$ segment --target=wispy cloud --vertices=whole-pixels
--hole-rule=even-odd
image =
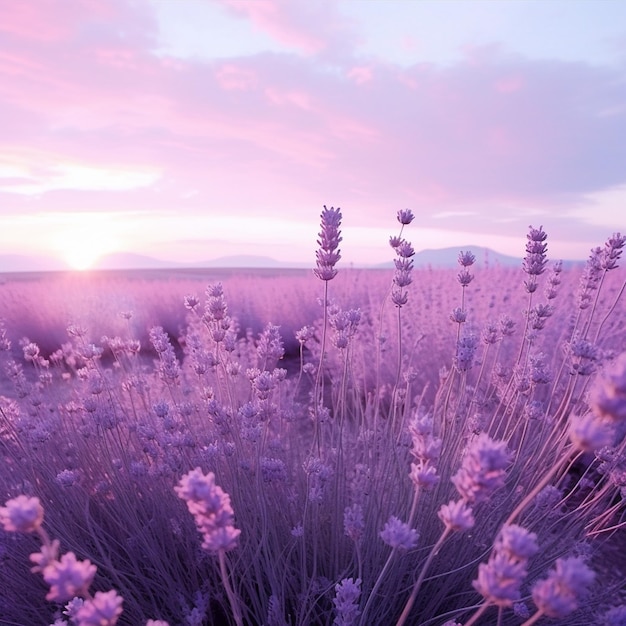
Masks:
[[[0,11],[0,32],[3,38],[0,64],[0,201],[7,214],[36,210],[24,195],[35,193],[46,210],[164,212],[181,221],[224,212],[244,220],[249,215],[314,224],[322,204],[342,205],[347,216],[363,227],[386,228],[398,208],[412,207],[424,228],[445,226],[448,221],[467,232],[513,237],[535,209],[550,222],[575,232],[581,237],[604,236],[606,221],[594,217],[599,205],[618,206],[605,194],[626,184],[626,66],[531,58],[507,51],[506,45],[475,45],[458,63],[397,64],[382,57],[359,55],[359,28],[337,1],[299,2],[288,0],[216,1],[228,19],[246,21],[284,46],[284,52],[269,51],[226,58],[177,57],[163,53],[164,32],[152,3],[121,0],[44,0],[36,3],[5,3]],[[189,29],[210,28],[210,24],[189,24]]]

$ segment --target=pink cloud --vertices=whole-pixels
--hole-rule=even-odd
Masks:
[[[257,86],[258,82],[256,74],[250,70],[234,63],[225,63],[216,69],[215,75],[220,86],[226,90],[238,90],[247,91]]]
[[[533,61],[486,51],[454,66],[416,65],[407,69],[353,58],[327,66],[319,57],[294,54],[264,54],[211,62],[165,58],[154,53],[156,30],[147,5],[115,1],[80,3],[70,16],[65,1],[27,4],[39,11],[31,23],[47,22],[51,36],[34,38],[24,31],[27,16],[16,9],[10,23],[0,61],[0,161],[0,191],[5,209],[23,210],[29,200],[12,192],[23,180],[45,179],[56,164],[81,164],[92,169],[160,172],[158,181],[146,189],[103,191],[56,189],[43,194],[47,206],[81,210],[169,210],[189,188],[199,192],[185,201],[192,211],[276,210],[302,219],[323,203],[353,206],[363,224],[387,224],[389,212],[408,205],[422,210],[421,222],[426,226],[430,212],[450,210],[464,203],[478,208],[471,217],[457,219],[454,227],[488,231],[504,207],[526,227],[527,208],[561,207],[592,192],[624,183],[626,154],[625,86],[622,69],[571,63]],[[334,47],[343,24],[333,15],[331,3],[313,3],[259,2],[233,4],[235,9],[309,53]],[[338,24],[318,28],[326,15]]]
[[[295,2],[291,0],[216,0],[234,13],[250,20],[260,29],[267,33],[279,42],[308,54],[317,54],[344,47],[347,39],[352,39],[352,33],[348,21],[340,15],[333,0],[317,0],[313,2]]]
[[[353,80],[357,84],[364,84],[370,82],[374,76],[374,72],[370,66],[355,66],[350,69],[347,74],[349,78]]]

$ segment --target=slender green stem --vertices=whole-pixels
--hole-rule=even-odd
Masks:
[[[416,599],[427,572],[434,558],[438,553],[442,545],[451,532],[451,528],[446,528],[443,532],[440,537],[431,550],[413,587],[412,592],[404,608],[400,617],[396,623],[396,626],[403,626],[405,623]]]
[[[366,617],[375,596],[378,591],[396,553],[396,548],[393,548],[388,557],[370,593],[362,613],[360,624],[363,626],[368,626],[369,622],[367,622]]]
[[[323,367],[325,354],[327,334],[328,312],[328,281],[324,281],[323,316],[322,343],[320,357],[315,385],[314,404],[315,428],[315,443],[319,455],[321,451],[321,436],[320,432],[319,411],[320,407],[323,402],[324,387],[323,380]]]
[[[236,625],[239,626],[243,626],[243,621],[241,613],[241,609],[237,598],[230,582],[227,570],[226,557],[225,551],[223,549],[218,552],[221,580],[226,592]]]
[[[492,605],[488,602],[484,602],[476,612],[472,616],[468,621],[464,622],[464,626],[473,626],[477,621],[486,611]]]

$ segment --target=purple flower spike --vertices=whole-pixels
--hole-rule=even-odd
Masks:
[[[342,239],[339,228],[340,228],[342,216],[340,209],[331,207],[329,210],[325,205],[321,215],[321,229],[317,242],[320,247],[316,252],[316,263],[317,267],[313,270],[316,276],[322,280],[327,281],[333,279],[337,274],[337,269],[334,267],[341,257],[338,247]]]
[[[530,226],[530,230],[527,235],[526,254],[523,261],[523,269],[529,276],[529,280],[524,283],[527,290],[530,294],[537,289],[536,277],[543,273],[547,262],[547,245],[545,242],[547,234],[541,225],[538,230]]]
[[[407,225],[411,223],[414,219],[414,215],[412,211],[407,209],[397,211],[397,217],[398,221],[403,225]]]

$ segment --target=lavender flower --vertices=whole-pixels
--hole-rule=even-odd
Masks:
[[[360,612],[358,602],[361,591],[360,588],[361,582],[360,578],[355,581],[353,578],[344,578],[335,587],[336,596],[333,600],[337,614],[333,622],[334,626],[354,626],[358,623],[358,619]]]
[[[395,516],[391,516],[380,533],[380,536],[386,544],[395,549],[410,550],[416,546],[419,538],[418,532]]]
[[[92,599],[86,600],[83,604],[77,611],[75,621],[81,626],[114,626],[117,622],[123,610],[121,606],[123,602],[123,598],[119,596],[115,590],[111,590],[106,592],[97,591]]]
[[[516,322],[507,315],[503,315],[500,319],[500,331],[503,337],[512,336],[515,332],[515,326]]]
[[[596,417],[593,413],[590,412],[583,415],[571,415],[569,423],[569,436],[575,448],[582,451],[591,452],[612,444],[614,438],[615,432],[611,423]]]
[[[204,315],[206,319],[211,321],[216,322],[226,319],[228,310],[225,298],[222,284],[219,282],[208,286],[206,290],[207,299],[205,305],[205,311]]]
[[[457,346],[457,352],[454,361],[454,363],[458,371],[463,372],[468,371],[474,364],[474,358],[478,345],[479,340],[477,336],[471,333],[467,333],[459,339]]]
[[[46,596],[49,601],[63,602],[70,600],[76,596],[84,597],[88,596],[88,589],[92,582],[97,569],[89,560],[79,561],[72,551],[62,555],[60,560],[51,563],[43,569],[43,578],[50,586],[50,590]]]
[[[617,261],[621,256],[623,248],[626,242],[626,236],[622,236],[619,232],[613,234],[606,242],[601,256],[600,263],[601,268],[606,271],[617,268]]]
[[[593,373],[596,369],[596,365],[601,356],[601,350],[593,343],[585,339],[574,337],[565,347],[566,354],[572,359],[572,373],[583,376],[587,376]]]
[[[601,247],[597,247],[592,249],[584,268],[580,280],[577,295],[578,307],[582,310],[586,309],[591,305],[592,297],[590,292],[598,288],[598,284],[603,274],[602,259],[603,251]]]
[[[307,342],[315,337],[315,329],[311,326],[304,325],[300,330],[296,331],[295,336],[299,343],[303,345]]]
[[[562,261],[556,261],[552,267],[550,275],[547,280],[547,283],[545,293],[547,299],[550,300],[555,298],[557,294],[557,287],[561,284],[561,280],[560,275],[562,271]]]
[[[440,478],[437,474],[437,469],[429,460],[423,461],[421,460],[417,463],[412,463],[411,466],[410,478],[416,487],[424,489],[426,491],[432,490],[439,482]]]
[[[4,507],[0,507],[0,522],[5,530],[11,532],[19,532],[28,533],[37,531],[43,522],[44,510],[38,498],[21,495],[7,501]]]
[[[321,230],[317,242],[320,247],[316,252],[316,263],[317,267],[313,270],[315,275],[320,279],[324,281],[328,281],[334,278],[337,274],[336,263],[342,258],[338,249],[339,244],[342,239],[339,228],[341,224],[342,215],[340,209],[331,207],[329,210],[325,205],[321,215]]]
[[[468,530],[474,526],[475,521],[471,507],[463,500],[455,501],[451,501],[447,504],[443,504],[438,511],[438,515],[441,520],[448,529],[457,532]]]
[[[524,282],[526,290],[530,293],[536,291],[537,287],[536,277],[543,273],[547,260],[546,254],[547,246],[545,242],[547,235],[541,225],[538,230],[530,226],[530,230],[527,235],[526,254],[522,265],[524,272],[528,273],[529,279]]]
[[[412,246],[408,241],[401,239],[398,244],[394,247],[398,258],[394,260],[395,269],[392,288],[392,301],[396,306],[401,307],[405,305],[408,301],[408,293],[404,288],[412,283],[412,278],[411,273],[413,269],[413,261],[410,257],[414,256],[415,252]]]
[[[79,597],[75,597],[66,604],[63,614],[66,615],[74,621],[75,621],[77,611],[82,607],[85,601],[84,599]]]
[[[531,309],[529,313],[530,327],[534,330],[542,330],[545,326],[547,319],[553,314],[554,310],[550,305],[538,304]]]
[[[458,262],[462,268],[456,278],[463,288],[467,287],[470,284],[474,277],[470,272],[468,268],[475,263],[475,256],[469,251],[460,251],[458,258]]]
[[[581,557],[558,558],[554,569],[550,571],[547,578],[539,581],[532,587],[532,594],[533,600],[541,613],[554,618],[564,618],[579,607],[580,600],[586,596],[589,587],[595,578],[595,574],[586,564]]]
[[[597,378],[590,392],[590,405],[593,412],[603,419],[615,424],[626,422],[626,351],[613,361],[609,370]]]
[[[40,549],[42,551],[35,553],[31,553],[29,556],[30,561],[36,564],[31,568],[31,572],[36,573],[42,573],[46,567],[57,561],[60,548],[60,543],[58,539],[56,539],[50,542],[43,543]]]
[[[228,551],[237,547],[240,531],[234,527],[234,512],[231,506],[229,495],[215,484],[215,476],[211,471],[205,476],[199,467],[182,476],[178,486],[174,488],[179,497],[185,500],[189,511],[194,517],[198,531],[202,533],[204,539],[203,548],[211,552]]]
[[[455,323],[461,324],[466,322],[467,316],[467,312],[460,307],[455,307],[450,314],[450,320]]]
[[[506,525],[501,530],[494,544],[494,551],[488,562],[479,565],[478,578],[472,583],[476,590],[491,604],[503,607],[510,607],[521,599],[520,587],[527,574],[527,564],[529,559],[537,553],[538,549],[536,535],[517,525]]]
[[[527,573],[524,563],[509,559],[506,555],[496,552],[487,563],[480,563],[477,579],[473,581],[474,588],[491,604],[503,607],[509,607],[521,599],[520,586]]]
[[[494,544],[495,551],[504,554],[510,559],[525,562],[538,552],[537,538],[536,534],[528,531],[522,527],[514,524],[510,524],[502,527]]]
[[[287,626],[284,616],[284,612],[279,599],[276,595],[272,594],[269,598],[267,615],[266,626]]]
[[[475,255],[470,251],[460,251],[458,257],[458,262],[462,267],[466,268],[474,264],[476,259]]]
[[[506,472],[511,460],[511,453],[507,450],[505,442],[492,440],[486,433],[481,433],[470,445],[462,461],[461,467],[451,479],[462,498],[468,503],[477,503],[487,500],[495,490],[503,486]]]
[[[364,533],[365,525],[362,505],[358,503],[355,503],[351,506],[344,509],[344,534],[357,543],[360,541]]]
[[[491,321],[487,321],[481,332],[481,336],[482,340],[485,345],[491,345],[495,344],[498,340],[498,328],[496,324]]]
[[[414,215],[412,211],[408,209],[398,210],[397,214],[397,218],[398,222],[404,226],[409,224],[414,220]]]
[[[424,461],[431,461],[436,462],[439,458],[441,452],[442,444],[441,438],[433,437],[433,419],[431,415],[420,416],[416,413],[409,423],[408,428],[412,443],[411,454],[417,459]]]

